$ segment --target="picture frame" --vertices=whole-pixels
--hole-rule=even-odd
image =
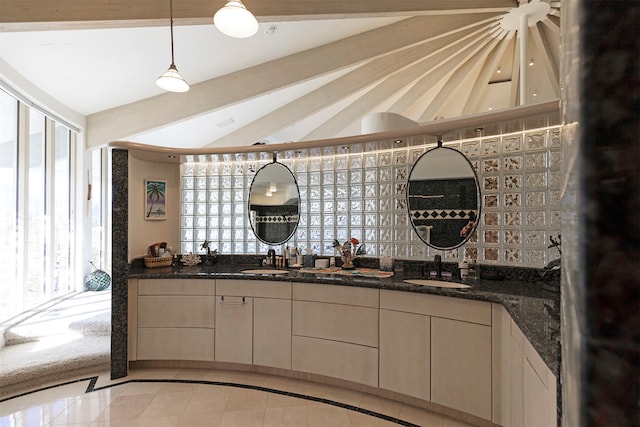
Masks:
[[[167,180],[149,179],[145,179],[144,182],[145,194],[144,199],[145,197],[144,210],[145,220],[165,220],[166,216]]]

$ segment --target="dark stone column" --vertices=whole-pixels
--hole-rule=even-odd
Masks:
[[[566,191],[563,195],[563,278],[562,282],[563,339],[563,426],[640,426],[639,402],[640,398],[640,69],[640,1],[585,1],[569,0],[562,3],[563,26],[563,112],[565,127],[563,134]]]
[[[128,150],[113,149],[111,155],[112,161],[112,270],[111,359],[111,380],[126,376],[128,371],[127,345],[128,335],[128,294],[127,290],[128,286]]]

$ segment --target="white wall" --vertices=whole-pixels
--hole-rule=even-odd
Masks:
[[[129,197],[128,252],[128,258],[129,262],[134,258],[146,255],[148,246],[157,242],[167,242],[168,245],[178,249],[180,245],[180,168],[179,164],[150,162],[139,160],[129,154],[129,186],[128,193]],[[144,204],[146,193],[144,186],[144,179],[167,180],[166,200],[167,220],[145,220]]]

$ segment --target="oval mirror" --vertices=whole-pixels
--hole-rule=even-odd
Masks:
[[[416,161],[409,175],[407,195],[407,205],[412,226],[422,241],[431,247],[444,250],[452,249],[463,245],[470,237],[476,229],[481,207],[480,190],[476,173],[467,158],[458,150],[442,146],[440,141],[437,147],[426,152]]]
[[[295,232],[299,221],[300,199],[298,186],[294,176],[288,167],[275,161],[260,168],[254,177],[250,188],[249,199],[249,220],[254,233],[259,241],[272,245],[277,245],[287,242]]]

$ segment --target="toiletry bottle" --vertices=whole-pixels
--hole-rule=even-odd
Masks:
[[[459,262],[458,265],[459,269],[460,279],[465,280],[468,278],[469,269],[469,265],[467,260],[465,258],[464,260]]]
[[[478,273],[478,265],[477,265],[475,260],[473,259],[469,259],[468,262],[468,279],[473,280],[479,279],[478,278],[479,274]]]

